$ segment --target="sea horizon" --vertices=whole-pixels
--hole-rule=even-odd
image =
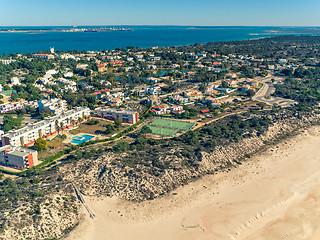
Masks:
[[[0,29],[2,27],[60,27],[81,26],[93,27],[104,26],[162,26],[166,27],[175,26],[186,27],[190,26],[203,27],[289,27],[294,28],[307,27],[305,28],[314,27],[319,27],[320,29],[320,25],[305,25],[307,26],[301,25],[302,26],[296,25],[195,25],[165,24],[152,25],[146,24],[100,24],[94,25],[96,24],[90,25],[81,25],[73,24],[75,25],[69,24],[71,25],[0,25]]]
[[[124,48],[130,46],[143,48],[154,47],[166,47],[190,45],[197,43],[249,40],[275,36],[292,35],[320,35],[320,27],[316,27],[310,26],[306,27],[294,26],[208,26],[186,25],[96,25],[76,26],[78,28],[97,28],[102,27],[129,28],[134,30],[129,32],[64,32],[56,32],[51,30],[60,29],[70,29],[75,26],[66,25],[67,26],[0,26],[0,54],[25,53],[30,53],[42,51],[48,51],[51,46],[60,51],[77,50],[83,51],[112,50],[118,48]],[[21,32],[4,32],[8,29],[22,30]],[[23,30],[30,30],[25,32]]]

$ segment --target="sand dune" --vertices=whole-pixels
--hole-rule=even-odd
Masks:
[[[318,225],[320,218],[320,144],[319,127],[313,127],[300,135],[284,142],[253,158],[228,173],[224,172],[203,177],[202,179],[179,188],[173,193],[160,199],[139,203],[132,203],[114,198],[99,199],[86,197],[86,201],[97,217],[91,220],[86,214],[80,224],[67,238],[68,240],[81,239],[85,240],[114,239],[156,239],[201,239],[259,240],[280,239],[288,240],[303,239],[320,239],[320,229]]]

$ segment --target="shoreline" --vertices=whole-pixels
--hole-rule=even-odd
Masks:
[[[71,240],[76,239],[211,239],[277,239],[281,235],[283,239],[312,239],[312,234],[320,233],[318,228],[312,225],[313,221],[308,223],[309,215],[303,218],[308,226],[308,231],[301,229],[300,235],[291,231],[285,224],[298,221],[290,215],[297,208],[302,209],[311,199],[315,206],[320,206],[320,193],[315,190],[320,183],[320,170],[316,170],[320,165],[320,150],[316,149],[320,142],[320,126],[313,126],[298,135],[288,138],[247,160],[229,172],[221,172],[217,174],[204,176],[200,179],[180,187],[169,194],[157,199],[140,203],[135,203],[113,198],[105,198],[85,197],[86,201],[97,217],[91,220],[86,214],[83,220],[65,239]],[[320,221],[320,215],[313,208],[314,217]],[[278,232],[272,230],[284,225]],[[300,238],[304,234],[309,238]]]

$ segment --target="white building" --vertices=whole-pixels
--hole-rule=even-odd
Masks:
[[[162,58],[158,57],[151,57],[151,59],[150,57],[151,61],[158,61]]]
[[[16,85],[20,85],[20,81],[18,77],[12,77],[11,80],[11,84]]]
[[[58,131],[62,131],[75,125],[79,123],[81,118],[83,121],[86,117],[90,118],[90,109],[85,107],[76,107],[73,109],[68,111],[63,114],[52,117],[48,117],[41,121],[36,123],[32,123],[25,127],[21,128],[17,130],[12,130],[7,133],[1,137],[1,141],[3,146],[8,145],[19,147],[20,146],[30,146],[34,144],[35,140],[40,137],[47,138],[53,135],[57,134]]]
[[[206,53],[200,53],[196,55],[199,57],[206,57]]]
[[[2,64],[7,65],[11,63],[17,61],[15,60],[9,59],[7,60],[0,60],[1,63],[2,61]]]
[[[65,60],[70,59],[76,59],[76,57],[75,56],[68,53],[65,53],[61,55],[60,56],[61,59],[67,59]]]
[[[277,61],[281,64],[286,64],[287,62],[287,60],[285,59],[280,59]]]
[[[51,82],[48,82],[53,80],[53,76],[52,75],[59,73],[59,71],[54,69],[52,69],[45,72],[47,73],[40,79],[45,82],[43,83],[46,84],[53,84],[51,83],[53,82],[49,83]]]
[[[152,77],[148,77],[146,80],[146,82],[152,83],[156,83],[160,82],[160,79],[158,78]]]
[[[173,64],[169,67],[171,68],[175,68],[173,69],[180,68],[180,65],[178,64]]]
[[[147,95],[148,94],[153,95],[157,95],[161,93],[161,88],[158,86],[154,86],[152,87],[146,88]]]
[[[88,66],[88,64],[78,64],[76,67],[76,68],[86,70]]]
[[[69,77],[69,78],[73,77],[73,72],[66,72],[64,75],[64,77]]]
[[[50,54],[33,54],[33,57],[36,58],[40,58],[48,60],[50,59],[54,59],[54,55]]]
[[[56,74],[60,71],[53,69],[49,69],[51,70],[46,71],[46,74],[51,75]]]
[[[62,100],[62,99],[55,98],[55,99],[46,100],[42,100],[38,102],[39,106],[39,112],[41,112],[44,108],[48,108],[52,113],[57,115],[62,114],[62,113],[67,111],[67,104],[66,100]]]
[[[33,101],[27,102],[29,101],[24,101],[22,102],[16,102],[10,103],[12,102],[1,104],[0,105],[0,113],[6,113],[20,109],[24,108],[25,106],[29,106],[37,108],[38,106],[38,105],[37,101]]]
[[[60,78],[56,81],[59,83],[64,85],[64,89],[66,90],[70,89],[73,92],[77,91],[77,86],[76,82],[62,78]]]
[[[157,68],[157,66],[152,64],[150,65],[148,65],[148,69],[152,70],[156,70]]]
[[[194,54],[196,53],[191,53],[189,54],[189,58],[190,60],[194,60],[198,59],[198,56]]]

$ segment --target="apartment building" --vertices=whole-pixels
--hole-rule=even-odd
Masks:
[[[54,55],[50,54],[33,54],[33,57],[38,58],[47,59],[45,60],[54,59]]]
[[[131,111],[122,109],[123,108],[117,109],[116,109],[105,107],[99,107],[94,110],[94,115],[98,117],[105,118],[111,120],[118,118],[124,123],[134,124],[138,122],[139,120],[139,113],[135,111]]]
[[[39,108],[39,112],[41,112],[44,108],[48,108],[52,113],[58,115],[62,114],[62,113],[67,111],[67,102],[68,101],[56,98],[55,99],[45,100],[44,100],[38,102]]]
[[[16,168],[21,170],[33,168],[31,167],[38,165],[38,155],[37,151],[31,149],[16,147],[9,146],[5,146],[0,148],[0,165]]]
[[[12,130],[7,133],[1,137],[2,146],[9,145],[18,147],[21,146],[32,146],[38,137],[47,138],[53,135],[57,134],[58,131],[62,131],[75,125],[79,123],[80,119],[84,120],[86,117],[90,117],[90,109],[85,107],[77,107],[73,109],[65,112],[65,113],[51,117],[46,117],[45,120],[36,123],[32,123],[25,127],[16,130]]]
[[[0,113],[6,113],[20,109],[24,108],[26,106],[30,106],[36,108],[38,107],[38,102],[36,101],[20,101],[22,102],[17,102],[0,104]]]

